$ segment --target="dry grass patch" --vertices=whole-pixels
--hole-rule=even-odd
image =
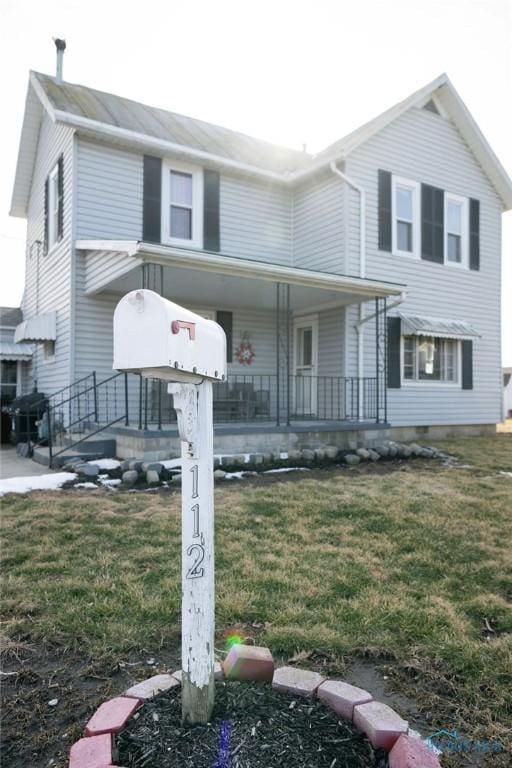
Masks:
[[[389,473],[347,468],[222,486],[216,492],[217,620],[220,638],[227,626],[262,625],[263,641],[285,655],[302,648],[337,655],[341,669],[343,659],[365,651],[395,659],[404,685],[421,698],[436,725],[476,731],[505,739],[512,723],[512,478],[499,472],[512,472],[512,435],[444,442],[443,449],[458,455],[470,469],[443,468],[439,463],[416,461]],[[176,647],[180,608],[180,501],[178,495],[61,493],[14,496],[3,500],[5,630],[12,642],[62,641],[79,645],[93,654],[124,653],[134,649]]]

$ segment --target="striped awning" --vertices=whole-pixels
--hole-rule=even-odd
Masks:
[[[4,341],[0,341],[0,359],[6,361],[28,361],[31,359],[33,352],[32,348],[29,344]]]
[[[480,337],[478,331],[470,324],[464,321],[459,320],[436,318],[399,313],[402,323],[402,334],[407,335],[428,336],[442,338],[458,339],[467,340]]]
[[[25,320],[16,327],[14,338],[16,342],[31,342],[52,341],[56,341],[56,312],[52,311],[44,314],[37,315]]]

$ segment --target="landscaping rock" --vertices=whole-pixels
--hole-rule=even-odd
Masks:
[[[413,454],[412,450],[406,445],[402,445],[404,446],[400,446],[399,454],[402,458],[407,459],[411,458]]]
[[[147,700],[152,698],[161,692],[166,691],[180,684],[177,679],[169,674],[159,674],[132,686],[125,691],[125,696],[143,700]]]
[[[366,691],[360,688],[353,686],[341,681],[328,680],[322,683],[318,689],[317,694],[318,698],[330,707],[335,713],[348,720],[352,721],[354,706],[372,701],[372,696]]]
[[[142,471],[146,472],[150,471],[154,471],[160,474],[163,468],[162,464],[158,462],[146,462],[142,464]]]
[[[268,464],[272,462],[273,458],[272,453],[268,452],[264,452],[263,455],[263,462],[266,464]]]
[[[412,453],[415,457],[421,457],[423,452],[423,451],[422,447],[415,443],[412,443],[408,446]]]
[[[263,456],[260,452],[256,454],[251,454],[250,457],[250,463],[254,465],[258,465],[263,464],[264,458],[263,460]]]
[[[137,482],[139,477],[139,473],[135,470],[129,470],[122,473],[122,481],[124,485],[129,486],[133,486]]]
[[[147,485],[156,485],[160,483],[160,475],[158,471],[151,469],[147,469],[145,474]]]
[[[315,459],[315,451],[310,449],[304,448],[306,449],[302,449],[302,458],[304,461],[313,462]]]
[[[126,459],[121,462],[120,466],[120,470],[123,471],[129,471],[131,462],[136,461],[133,459]]]
[[[420,740],[407,735],[401,735],[393,746],[389,755],[389,768],[440,768],[440,764],[437,756]]]
[[[82,470],[81,471],[82,474],[87,477],[92,478],[96,478],[99,474],[99,467],[96,465],[86,464]]]
[[[326,446],[325,451],[325,455],[327,459],[333,460],[337,458],[339,451],[338,447],[336,446]]]
[[[272,684],[273,689],[282,692],[305,696],[314,696],[319,686],[324,682],[324,678],[318,673],[288,666],[275,669]]]
[[[245,455],[243,454],[239,454],[237,455],[233,455],[227,458],[226,462],[224,462],[228,465],[235,466],[242,466],[246,464]]]
[[[292,449],[288,451],[288,456],[289,460],[294,461],[300,460],[302,458],[302,454],[300,450],[296,449]]]
[[[314,457],[316,461],[323,461],[325,458],[325,450],[322,448],[316,448],[314,451]]]
[[[223,664],[224,676],[228,679],[261,682],[267,681],[271,683],[274,673],[274,663],[272,655],[268,648],[255,646],[250,646],[241,644],[237,644],[232,646]]]
[[[370,460],[374,462],[380,460],[380,454],[374,450],[370,449],[368,449],[369,456]]]
[[[141,701],[137,698],[121,697],[116,697],[105,702],[96,710],[95,714],[91,717],[86,726],[85,731],[86,736],[94,736],[104,734],[119,733],[124,727],[126,723],[140,705]]]
[[[214,479],[217,480],[221,480],[225,478],[226,474],[226,472],[220,469],[216,469],[213,474]]]
[[[346,454],[344,458],[345,463],[349,465],[355,465],[359,464],[361,460],[359,456],[355,454]]]
[[[408,723],[404,720],[392,709],[383,703],[373,701],[368,703],[354,706],[353,722],[355,726],[363,731],[375,749],[382,748],[389,752],[401,734],[407,733],[408,729]]]
[[[395,443],[391,443],[388,445],[389,457],[394,458],[398,455],[399,451],[398,447]]]
[[[356,450],[356,454],[362,459],[365,460],[369,460],[370,458],[370,451],[365,448],[361,447]]]
[[[131,460],[129,463],[129,470],[140,472],[142,470],[143,462],[139,460]]]
[[[389,456],[390,452],[389,446],[385,445],[378,445],[373,449],[382,457],[387,457]]]

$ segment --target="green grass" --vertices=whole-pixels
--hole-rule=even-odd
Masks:
[[[216,490],[216,612],[219,635],[229,627],[255,623],[264,626],[262,640],[276,652],[285,654],[301,649],[334,653],[339,658],[363,653],[395,659],[405,686],[424,688],[425,706],[439,706],[441,713],[450,710],[452,719],[504,739],[512,723],[512,477],[498,473],[512,470],[512,435],[435,443],[472,467],[465,469],[442,468],[435,462],[411,462],[405,471],[361,473],[348,469],[254,484],[248,481]],[[180,496],[120,494],[111,496],[60,492],[7,497],[3,501],[3,553],[5,632],[14,642],[62,641],[79,645],[96,654],[148,647],[176,645],[179,631],[180,597]]]

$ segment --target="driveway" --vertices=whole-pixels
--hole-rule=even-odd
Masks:
[[[2,445],[0,449],[0,480],[16,477],[24,477],[44,475],[53,472],[49,468],[37,463],[30,459],[20,457],[17,453],[15,447],[8,445]]]

